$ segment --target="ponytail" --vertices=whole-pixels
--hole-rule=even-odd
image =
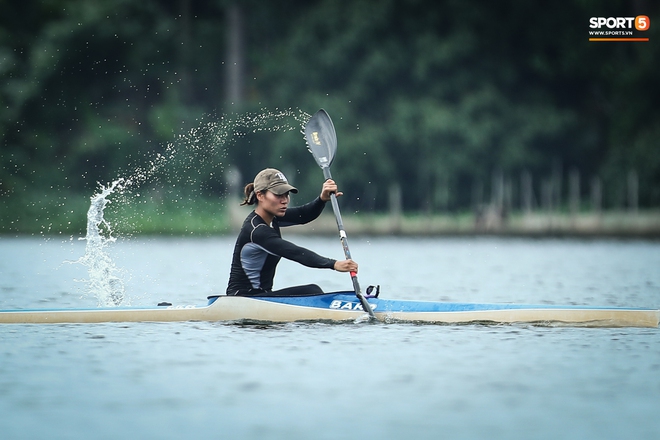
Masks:
[[[244,191],[245,197],[243,201],[240,205],[241,206],[248,205],[252,205],[256,203],[257,199],[256,194],[254,190],[254,183],[249,183],[245,186]]]

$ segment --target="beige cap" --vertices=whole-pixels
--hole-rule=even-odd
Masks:
[[[298,193],[298,189],[289,184],[287,179],[283,173],[276,169],[271,168],[267,168],[258,173],[254,180],[254,191],[256,192],[268,190],[277,195],[281,195],[287,193],[287,192]]]

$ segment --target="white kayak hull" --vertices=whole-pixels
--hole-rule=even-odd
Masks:
[[[75,309],[0,310],[0,324],[85,323],[126,322],[171,322],[194,321],[231,322],[258,322],[275,323],[305,321],[353,321],[365,319],[366,315],[355,295],[348,291],[303,297],[263,297],[255,298],[228,296],[220,296],[208,305],[200,306],[170,306]],[[655,309],[542,305],[458,303],[421,301],[405,301],[370,298],[370,302],[379,322],[411,322],[445,324],[490,323],[530,323],[540,325],[557,325],[603,327],[659,327],[660,311]]]

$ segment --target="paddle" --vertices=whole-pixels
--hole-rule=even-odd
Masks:
[[[323,172],[325,179],[332,179],[330,167],[334,159],[337,147],[337,141],[335,129],[331,119],[325,110],[321,109],[308,121],[305,127],[305,135],[308,148]],[[331,201],[337,224],[341,241],[346,259],[352,259],[351,256],[336,196],[335,194],[331,194]],[[361,291],[356,272],[350,272],[351,277],[355,293],[363,308],[369,315],[373,319],[377,319],[369,303],[363,295]]]

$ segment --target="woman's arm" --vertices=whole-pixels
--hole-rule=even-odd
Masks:
[[[331,194],[335,194],[338,198],[344,194],[338,191],[336,183],[332,179],[328,179],[323,184],[320,196],[311,202],[299,207],[288,208],[284,216],[279,219],[279,225],[284,227],[294,225],[306,224],[316,219],[321,213],[325,207],[325,203],[330,200]]]
[[[325,203],[318,197],[314,200],[304,205],[297,207],[288,208],[284,216],[278,218],[278,225],[284,227],[294,225],[300,225],[308,223],[319,217],[325,207]]]
[[[269,234],[265,234],[260,237],[253,237],[253,241],[261,246],[267,251],[274,255],[295,261],[305,266],[315,268],[326,268],[335,269],[336,260],[324,257],[308,249],[299,246],[280,237],[270,228],[259,228],[263,230],[258,232],[270,232]]]

